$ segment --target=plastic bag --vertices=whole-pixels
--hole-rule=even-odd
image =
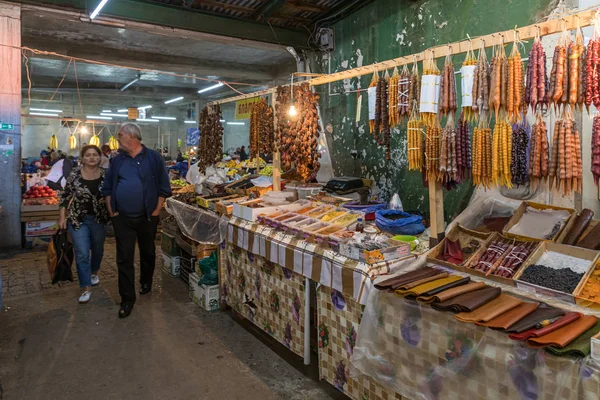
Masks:
[[[186,181],[191,184],[196,184],[201,182],[197,182],[200,175],[198,163],[195,163],[190,166],[186,175]]]
[[[211,166],[206,169],[205,174],[208,177],[210,177],[216,174],[217,171],[214,166]]]
[[[217,251],[214,251],[210,256],[203,259],[198,262],[202,276],[199,281],[199,285],[218,285],[218,264]]]
[[[376,212],[376,225],[380,230],[397,235],[419,235],[425,230],[421,216],[413,215],[397,210],[380,210]],[[400,217],[397,219],[393,220],[392,217]]]
[[[398,194],[394,194],[389,204],[389,209],[391,210],[395,210],[404,211],[403,208],[402,202]]]

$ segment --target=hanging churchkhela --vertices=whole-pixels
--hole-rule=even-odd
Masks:
[[[424,128],[423,123],[420,119],[417,110],[418,108],[415,106],[407,125],[407,151],[409,162],[409,170],[416,170],[421,171],[423,167],[424,156],[423,139],[423,132]]]
[[[400,124],[400,119],[401,111],[399,108],[399,86],[400,76],[397,67],[395,67],[392,75],[389,81],[389,123],[390,127],[395,127]]]
[[[478,126],[474,129],[473,138],[472,165],[473,185],[475,185],[487,189],[491,188],[492,170],[492,134],[488,124],[487,118],[480,118]]]
[[[457,131],[454,125],[453,116],[450,114],[446,125],[442,131],[439,161],[439,171],[438,180],[444,184],[453,183],[456,181],[458,169],[457,158],[457,148],[456,144],[457,140]]]
[[[489,106],[495,113],[496,120],[498,120],[500,111],[506,111],[507,107],[508,75],[508,60],[507,60],[503,44],[496,46],[494,58],[492,58],[490,74],[490,85]]]
[[[273,152],[274,138],[274,121],[273,108],[269,106],[264,98],[262,98],[251,107],[250,129],[250,151],[253,156],[257,156],[260,154],[269,154]]]
[[[440,95],[440,71],[437,66],[431,50],[428,57],[423,61],[424,69],[421,83],[420,108],[421,118],[428,127],[436,125],[439,125],[438,114]]]
[[[596,115],[593,119],[592,133],[591,148],[591,171],[593,175],[595,184],[598,185],[600,178],[600,115]]]
[[[529,167],[529,176],[532,190],[536,190],[539,186],[547,181],[549,172],[549,147],[546,124],[539,111],[536,115],[536,121],[532,128],[530,140]]]
[[[589,114],[589,108],[593,103],[596,108],[600,108],[600,39],[598,36],[598,28],[596,25],[593,35],[588,44],[587,49],[587,55],[585,61],[586,64],[584,76],[585,82],[585,90],[584,101]]]
[[[524,89],[524,80],[523,65],[521,60],[521,56],[518,50],[518,42],[516,36],[511,53],[508,59],[508,80],[507,105],[509,122],[515,123],[520,120],[523,112],[527,112],[524,106],[524,98],[523,93]]]
[[[200,129],[202,133],[200,136],[200,142],[198,148],[198,166],[201,173],[205,172],[207,168],[211,166],[220,160],[222,156],[222,145],[223,127],[221,121],[222,119],[220,105],[205,106],[200,115]]]
[[[526,119],[523,117],[520,123],[512,125],[512,158],[511,165],[512,185],[525,185],[529,180],[529,172],[527,166],[528,162],[529,140],[531,128]]]
[[[457,108],[457,102],[456,83],[455,72],[451,56],[447,55],[445,59],[444,67],[441,74],[440,81],[439,108],[439,112],[440,116],[455,115]]]
[[[562,118],[557,121],[554,128],[553,142],[552,147],[552,155],[550,161],[550,188],[555,188],[562,191],[563,195],[568,195],[575,191],[581,194],[582,190],[582,180],[583,176],[580,140],[579,134],[569,106],[563,112]]]
[[[507,186],[508,188],[512,187],[511,165],[512,149],[512,130],[511,126],[506,119],[496,120],[496,123],[493,133],[492,160],[492,185],[498,185]]]
[[[380,78],[377,83],[375,115],[373,134],[374,138],[379,146],[384,146],[386,149],[386,160],[390,160],[391,156],[391,143],[389,119],[388,94],[388,85],[389,77]]]
[[[408,95],[408,104],[410,110],[414,110],[415,105],[419,109],[420,103],[421,82],[421,78],[419,74],[418,65],[415,58],[412,70],[410,74],[409,88]]]
[[[547,92],[546,91],[548,82],[546,70],[546,55],[538,33],[535,39],[531,50],[528,57],[526,86],[525,91],[525,104],[531,108],[532,112],[535,112],[538,105],[542,105],[542,108],[547,108],[548,104]]]
[[[458,124],[456,142],[457,164],[457,172],[456,181],[461,182],[470,178],[472,165],[471,156],[471,142],[470,138],[469,125],[464,113],[461,114]]]
[[[476,99],[473,94],[477,91],[474,87],[477,61],[473,53],[472,49],[469,49],[460,71],[461,73],[461,106],[462,110],[461,117],[461,121],[463,118],[468,121],[474,121],[474,108]]]
[[[442,129],[439,123],[439,119],[436,118],[433,125],[427,125],[426,127],[425,156],[427,181],[432,182],[438,179],[440,164],[440,153]]]
[[[479,116],[483,114],[488,114],[489,108],[490,78],[489,80],[490,68],[486,54],[485,49],[482,45],[479,51],[477,63],[474,73],[474,81],[472,91],[473,104],[472,109],[475,116]]]
[[[369,114],[369,121],[370,133],[373,134],[375,129],[375,127],[376,111],[373,115]],[[374,72],[372,79],[370,83],[369,88],[372,90],[374,90],[370,88],[377,88],[379,79],[379,76],[377,72]]]
[[[412,110],[410,102],[409,97],[411,78],[410,72],[405,64],[400,75],[398,89],[398,112],[399,120],[403,122],[409,118]]]
[[[550,81],[548,93],[548,98],[555,106],[555,110],[558,106],[567,104],[569,96],[569,64],[568,55],[569,49],[572,45],[572,41],[565,29],[554,51],[553,60],[553,64],[550,76]]]

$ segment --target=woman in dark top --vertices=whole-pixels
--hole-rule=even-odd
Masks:
[[[79,303],[87,303],[91,297],[91,287],[99,284],[98,272],[103,257],[105,236],[106,235],[105,226],[109,219],[107,210],[102,193],[105,171],[100,165],[101,159],[101,151],[97,146],[87,145],[81,149],[80,157],[81,167],[73,169],[68,179],[61,198],[59,228],[69,230],[73,243],[80,285],[83,290],[79,299]]]

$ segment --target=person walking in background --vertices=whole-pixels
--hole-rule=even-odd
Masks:
[[[247,152],[246,154],[245,146],[242,146],[240,150],[240,161],[244,161],[248,160],[249,156]]]
[[[104,253],[104,243],[106,234],[105,227],[108,221],[108,212],[102,194],[102,188],[105,176],[105,170],[100,167],[101,151],[97,146],[89,145],[82,148],[80,154],[81,167],[74,168],[69,175],[61,198],[59,228],[69,230],[73,244],[80,286],[83,290],[79,298],[79,303],[88,303],[91,297],[91,287],[99,284],[98,273]]]
[[[101,146],[102,153],[101,168],[108,169],[110,165],[110,162],[112,150],[111,150],[109,145],[105,144]]]
[[[165,199],[172,194],[168,175],[164,161],[159,153],[148,148],[142,144],[142,132],[138,125],[133,123],[126,123],[121,126],[117,136],[122,151],[113,158],[107,171],[103,194],[106,199],[108,211],[114,227],[116,240],[119,289],[121,300],[119,318],[125,318],[129,316],[136,300],[135,285],[134,257],[136,240],[140,251],[140,295],[151,292],[155,265],[155,239],[159,217]]]

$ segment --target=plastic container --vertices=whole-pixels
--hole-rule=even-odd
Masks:
[[[300,186],[296,188],[298,194],[298,198],[301,199],[305,199],[310,196],[316,195],[322,191],[322,187],[320,186]]]
[[[406,235],[397,235],[393,237],[392,236],[392,240],[395,240],[400,242],[409,243],[412,251],[415,249],[418,244],[418,239],[416,236]]]

